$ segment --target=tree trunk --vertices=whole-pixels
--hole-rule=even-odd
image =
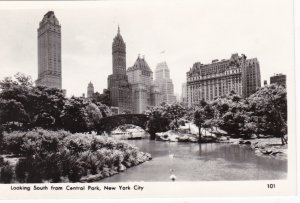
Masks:
[[[281,135],[281,137],[282,145],[288,144],[287,143],[287,141],[284,137],[284,135]]]
[[[198,126],[199,132],[198,144],[199,143],[201,143],[201,126],[202,125]]]

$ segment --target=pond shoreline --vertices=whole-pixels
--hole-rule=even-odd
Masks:
[[[271,137],[259,138],[248,139],[238,138],[232,138],[229,136],[203,136],[200,143],[220,143],[229,144],[248,145],[255,153],[258,156],[270,157],[278,159],[283,159],[287,160],[287,149],[288,145],[282,145],[280,138]],[[157,133],[155,138],[157,141],[168,142],[181,142],[194,143],[198,143],[198,136],[191,134],[183,134],[179,132],[173,131],[169,131],[164,133]]]
[[[127,165],[127,168],[126,166],[122,164],[118,167],[112,168],[104,168],[103,171],[99,172],[98,174],[92,175],[88,175],[81,178],[79,182],[83,183],[99,181],[106,178],[116,175],[125,171],[130,168],[132,168],[139,165],[152,159],[151,154],[143,152],[141,152],[138,154],[137,163],[132,165]]]

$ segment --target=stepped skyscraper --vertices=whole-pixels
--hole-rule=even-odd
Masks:
[[[87,97],[89,98],[93,97],[94,93],[94,88],[93,83],[90,82],[92,81],[90,81],[87,88]]]
[[[118,107],[119,109],[119,113],[121,113],[125,111],[130,112],[132,111],[131,91],[131,87],[128,81],[128,77],[126,74],[126,45],[120,33],[120,29],[118,26],[118,30],[117,34],[114,39],[112,45],[112,66],[113,72],[112,74],[108,76],[108,89],[110,92],[111,105],[114,107]]]
[[[39,24],[38,33],[38,79],[36,80],[36,84],[45,86],[49,87],[53,87],[61,89],[62,87],[62,79],[61,56],[61,26],[53,11],[48,11],[44,16],[42,20]]]
[[[164,61],[165,62],[158,63],[155,72],[155,84],[157,84],[162,95],[162,97],[161,101],[166,103],[169,104],[176,102],[176,98],[174,94],[174,88],[172,80],[170,77],[170,71],[166,62]]]

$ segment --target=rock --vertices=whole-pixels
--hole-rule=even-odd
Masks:
[[[227,139],[227,137],[223,136],[222,135],[219,139],[219,141],[226,141]]]
[[[272,152],[271,155],[276,156],[278,154],[282,154],[282,152],[280,151],[274,151],[276,152]]]
[[[239,144],[245,144],[250,145],[251,143],[251,141],[247,140],[241,140],[240,139]]]
[[[177,137],[178,142],[189,142],[190,141],[189,136],[185,135],[181,137]]]
[[[198,138],[190,136],[189,138],[188,138],[190,142],[198,142]]]
[[[124,166],[128,168],[132,166],[132,165],[129,161],[125,161],[123,162]]]
[[[118,171],[121,172],[125,171],[127,169],[123,164],[119,164]]]

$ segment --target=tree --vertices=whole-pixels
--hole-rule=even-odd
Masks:
[[[262,88],[248,98],[249,105],[249,109],[253,112],[252,116],[257,116],[263,119],[257,119],[257,125],[260,130],[262,125],[264,130],[263,133],[268,134],[274,135],[276,137],[280,137],[283,145],[288,143],[284,136],[287,134],[287,106],[286,89],[283,87],[275,84],[271,84],[273,85],[266,86]]]
[[[194,124],[198,127],[199,133],[199,135],[198,142],[201,143],[201,130],[203,123],[204,125],[205,120],[206,120],[204,111],[203,106],[201,109],[201,107],[199,108],[198,106],[198,110],[197,108],[194,114]]]
[[[103,94],[98,93],[100,92],[95,92],[92,97],[91,100],[91,101],[95,103],[99,102],[107,106],[111,106],[110,93],[110,91],[109,90],[105,90],[104,89]]]
[[[150,133],[151,137],[151,139],[154,139],[155,137],[155,133],[158,132],[164,132],[168,130],[169,130],[169,126],[170,122],[166,116],[163,115],[165,115],[164,108],[161,106],[157,106],[150,108],[144,113],[149,116],[149,119],[146,126],[147,127],[147,131]]]
[[[21,123],[26,123],[29,119],[29,117],[27,113],[24,109],[24,107],[21,103],[16,101],[17,100],[10,99],[12,100],[6,100],[0,99],[0,115],[2,122],[7,124],[10,122],[12,122],[14,126],[15,122],[18,122],[19,126],[20,124]]]
[[[66,130],[70,130],[72,133],[77,132],[83,132],[87,131],[88,127],[88,117],[85,111],[85,109],[86,103],[85,103],[83,98],[79,98],[73,97],[69,99],[65,103],[61,118],[62,120],[63,125]]]
[[[179,126],[178,120],[184,117],[187,111],[185,107],[182,104],[176,103],[170,105],[166,104],[162,106],[163,108],[163,116],[167,118],[169,121],[170,122],[169,127],[175,130],[177,130]]]
[[[208,103],[202,99],[199,104],[199,105],[196,106],[196,109],[194,115],[194,124],[198,127],[199,131],[199,135],[198,142],[201,143],[201,137],[202,137],[201,133],[201,129],[202,127],[206,128],[211,127],[211,122],[214,116],[214,111],[211,104]]]
[[[87,125],[88,129],[95,129],[95,127],[98,123],[99,124],[101,118],[103,117],[101,112],[97,105],[93,103],[88,103],[86,107],[85,106],[85,110],[87,114],[88,121]]]
[[[20,73],[15,75],[15,80],[8,78],[4,78],[4,80],[0,81],[0,98],[4,101],[15,101],[19,103],[18,105],[21,105],[23,110],[27,113],[27,119],[25,124],[27,128],[39,126],[43,127],[46,126],[54,128],[61,128],[62,126],[60,119],[64,104],[65,100],[62,90],[55,88],[51,88],[40,86],[34,87],[30,77]],[[50,121],[48,118],[54,119],[54,122]]]

